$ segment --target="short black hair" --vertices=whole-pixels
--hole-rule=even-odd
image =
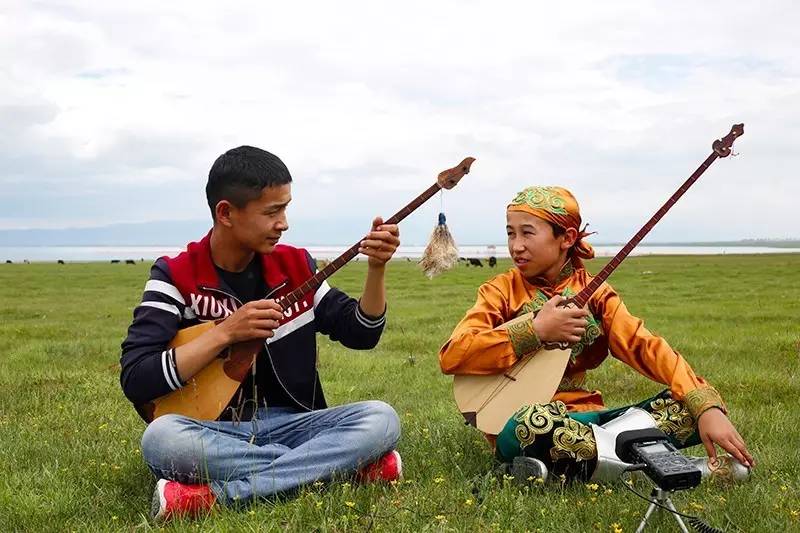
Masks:
[[[206,191],[207,201],[214,219],[216,205],[223,200],[227,200],[237,207],[242,208],[250,201],[260,196],[264,188],[283,185],[291,183],[292,179],[288,169],[278,156],[266,151],[252,146],[242,146],[232,149],[219,156],[210,168]]]
[[[566,233],[566,229],[563,227],[559,225],[549,221],[545,221],[551,226],[554,237],[557,238]]]

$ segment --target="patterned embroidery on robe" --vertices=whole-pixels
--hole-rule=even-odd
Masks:
[[[595,439],[591,427],[569,418],[564,420],[564,425],[556,429],[552,437],[553,445],[550,451],[551,460],[556,461],[562,459],[571,459],[577,461],[589,460],[595,458],[597,454]]]
[[[507,326],[507,330],[511,344],[516,355],[521,358],[537,350],[541,347],[541,343],[538,338],[533,327],[533,320],[525,320],[525,321]]]
[[[670,398],[658,398],[650,403],[651,410],[651,416],[655,419],[657,427],[681,443],[685,443],[688,438],[695,432],[695,421],[685,404]]]
[[[724,413],[728,413],[724,403],[717,390],[710,386],[707,386],[690,391],[685,395],[684,402],[688,410],[695,419],[698,419],[701,414],[710,408],[715,407],[720,408]]]
[[[515,428],[515,435],[520,445],[521,449],[533,443],[538,435],[544,435],[549,433],[553,429],[555,422],[563,422],[567,417],[566,405],[562,401],[557,401],[546,404],[535,404],[523,406],[514,414],[513,419],[518,423]]]

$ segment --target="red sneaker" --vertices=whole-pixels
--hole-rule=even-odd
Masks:
[[[376,461],[367,465],[359,470],[356,475],[356,479],[361,482],[382,481],[388,482],[400,479],[402,476],[402,462],[400,454],[396,450],[392,450],[384,455]]]
[[[151,506],[151,517],[158,522],[167,520],[175,516],[196,516],[211,509],[215,502],[216,497],[210,489],[209,485],[203,484],[190,485],[164,479],[159,479],[156,485]]]

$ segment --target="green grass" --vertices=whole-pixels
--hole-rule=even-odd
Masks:
[[[430,282],[410,263],[398,261],[389,265],[389,323],[379,347],[369,352],[352,352],[320,338],[321,374],[331,404],[374,398],[391,402],[404,422],[400,448],[404,460],[406,479],[393,487],[335,485],[307,488],[292,500],[255,505],[244,511],[224,510],[198,522],[173,522],[167,530],[413,531],[613,531],[615,523],[624,531],[633,531],[647,505],[617,484],[594,489],[581,484],[523,489],[489,474],[493,458],[481,435],[463,424],[452,399],[451,378],[440,373],[436,353],[474,297],[479,284],[500,270],[460,267]],[[118,349],[148,274],[148,265],[72,264],[0,265],[0,530],[150,530],[147,514],[154,481],[142,461],[137,445],[144,426],[119,389]],[[673,495],[676,506],[728,531],[800,531],[800,431],[798,421],[799,373],[800,255],[748,256],[628,258],[611,279],[633,313],[643,317],[650,329],[666,337],[726,398],[733,420],[759,463],[751,482],[730,488],[705,485]],[[609,407],[630,403],[657,392],[661,388],[612,359],[590,374],[591,386],[601,389]],[[333,283],[354,295],[359,294],[366,264],[352,263],[333,278]],[[661,516],[648,531],[675,531],[673,519]],[[598,272],[605,260],[592,261],[589,270]]]

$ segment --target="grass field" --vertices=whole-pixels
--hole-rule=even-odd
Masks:
[[[255,505],[243,511],[220,511],[201,521],[170,523],[169,530],[266,531],[634,531],[647,505],[618,484],[599,486],[549,484],[542,488],[519,488],[511,481],[489,475],[493,458],[480,433],[464,425],[452,399],[451,378],[439,373],[436,352],[474,298],[477,285],[510,265],[502,261],[497,270],[462,267],[429,282],[410,262],[393,262],[389,267],[389,323],[379,347],[369,352],[352,352],[321,338],[321,372],[330,404],[379,398],[394,405],[403,422],[400,447],[407,477],[395,486],[356,486],[342,483],[305,489],[295,499]],[[147,517],[154,481],[142,461],[138,447],[144,425],[121,393],[118,380],[119,347],[148,274],[149,265],[71,264],[2,264],[0,274],[0,531],[27,530],[82,531],[151,530]],[[798,409],[800,366],[800,254],[771,256],[641,257],[628,259],[610,279],[634,314],[644,317],[650,329],[666,337],[724,395],[736,424],[759,463],[750,482],[730,488],[707,485],[673,495],[675,506],[727,531],[800,531],[800,423]],[[589,376],[589,386],[602,390],[609,407],[632,403],[661,389],[611,358]],[[366,263],[350,264],[333,278],[333,284],[355,295],[359,294]],[[671,516],[652,519],[650,531],[677,531]],[[589,270],[597,272],[605,261],[590,262]],[[688,451],[701,455],[702,446]]]

